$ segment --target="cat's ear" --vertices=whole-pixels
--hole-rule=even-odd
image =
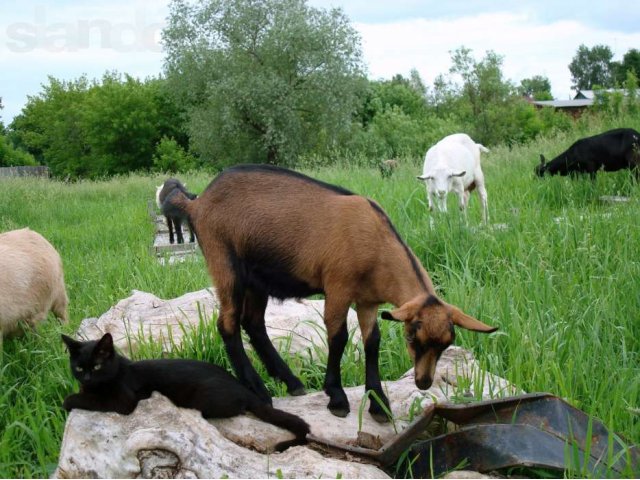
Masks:
[[[99,340],[94,348],[93,353],[94,358],[102,360],[106,360],[114,356],[114,352],[113,341],[112,337],[110,333],[105,333],[101,339]]]
[[[61,333],[61,337],[67,348],[70,354],[73,354],[77,352],[80,348],[82,344],[82,342],[77,341]]]

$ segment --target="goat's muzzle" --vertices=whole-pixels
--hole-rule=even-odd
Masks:
[[[415,377],[415,383],[418,388],[422,390],[426,390],[426,389],[430,388],[433,382],[433,379],[427,376],[424,376],[420,378]]]

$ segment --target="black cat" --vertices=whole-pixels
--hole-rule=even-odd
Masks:
[[[115,352],[111,335],[107,332],[100,340],[83,342],[62,335],[62,339],[68,347],[72,372],[81,385],[79,393],[69,395],[64,401],[63,406],[68,412],[75,408],[96,411],[105,411],[129,414],[134,411],[139,401],[150,397],[152,392],[156,391],[167,397],[177,406],[199,410],[204,418],[227,418],[249,411],[262,420],[293,432],[296,436],[295,440],[279,442],[275,448],[279,452],[293,445],[305,444],[310,429],[308,424],[298,416],[271,407],[221,367],[202,361],[174,359],[131,361]]]

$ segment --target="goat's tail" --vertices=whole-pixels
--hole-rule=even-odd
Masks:
[[[186,194],[177,188],[170,192],[164,201],[161,208],[162,212],[166,215],[183,218],[190,218],[189,207],[192,201]]]
[[[285,450],[291,446],[298,445],[302,445],[307,443],[306,435],[310,432],[310,427],[303,419],[293,414],[272,407],[266,404],[262,404],[254,407],[248,410],[260,419],[267,422],[290,431],[295,435],[295,439],[278,443],[275,447],[276,451],[280,452]]]
[[[483,144],[476,143],[476,144],[481,152],[488,153],[491,151],[482,145]]]

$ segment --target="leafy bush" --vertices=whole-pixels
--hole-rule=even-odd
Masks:
[[[157,145],[153,158],[153,170],[160,172],[184,172],[196,168],[197,164],[195,157],[183,149],[174,138],[167,137],[163,137]]]
[[[19,149],[14,148],[5,135],[0,135],[0,167],[15,166],[34,166],[38,164],[34,157],[29,153]]]
[[[104,75],[101,81],[90,81],[85,77],[70,81],[61,81],[51,77],[41,93],[29,98],[26,106],[10,125],[12,138],[16,144],[29,152],[41,163],[48,165],[55,176],[88,177],[92,178],[151,168],[153,164],[154,147],[163,136],[172,137],[186,143],[186,138],[182,131],[179,108],[169,100],[164,91],[164,80],[150,79],[143,82],[127,75],[123,77],[113,72]]]

